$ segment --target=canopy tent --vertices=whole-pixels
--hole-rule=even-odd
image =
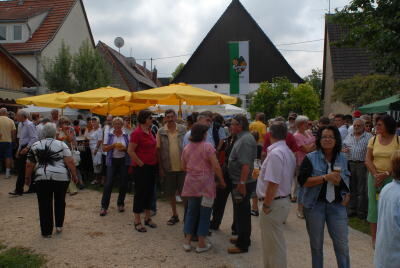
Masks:
[[[172,84],[168,86],[161,87],[152,89],[135,92],[132,93],[132,102],[139,102],[155,104],[174,105],[210,105],[231,104],[235,104],[237,101],[236,97],[232,97],[227,95],[221,94],[214,92],[191,86],[184,83],[177,84]]]
[[[29,107],[21,109],[23,110],[30,113],[38,113],[40,114],[44,117],[50,117],[51,112],[54,108],[43,107],[31,105],[29,105],[27,106]],[[80,114],[85,114],[78,111],[77,109],[65,108],[64,110],[63,108],[62,115],[70,117],[75,118]],[[60,115],[61,113],[61,109],[56,109],[59,110]]]
[[[391,111],[400,111],[400,94],[398,94],[391,97],[381,100],[362,106],[357,109],[363,113],[381,113]]]
[[[21,98],[20,98],[15,101],[19,104],[26,105],[33,105],[42,107],[57,108],[64,108],[65,106],[65,102],[59,100],[58,98],[65,97],[71,95],[65,92],[56,92],[58,93],[53,93],[40,95],[36,96]]]
[[[246,110],[230,104],[224,104],[222,105],[199,105],[195,106],[191,105],[182,105],[181,108],[182,112],[188,114],[195,112],[209,111],[221,114],[223,116],[228,116],[238,114],[247,114]],[[156,105],[149,108],[154,112],[160,113],[164,112],[169,109],[174,109],[172,110],[178,111],[179,109],[179,105]]]

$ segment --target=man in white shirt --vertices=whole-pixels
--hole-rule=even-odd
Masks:
[[[345,118],[343,114],[336,114],[334,118],[334,123],[335,125],[338,129],[340,133],[342,141],[343,142],[346,137],[348,133],[348,130],[346,125],[345,124]]]
[[[268,148],[268,152],[267,157],[262,166],[259,177],[257,181],[257,188],[256,192],[258,197],[262,204],[262,211],[260,214],[260,224],[262,240],[264,267],[283,268],[287,268],[286,255],[286,245],[283,233],[283,223],[286,219],[289,213],[290,207],[290,201],[289,197],[291,190],[291,186],[295,172],[296,164],[296,160],[293,153],[286,144],[285,140],[288,130],[286,124],[281,122],[275,122],[270,126],[271,144]]]

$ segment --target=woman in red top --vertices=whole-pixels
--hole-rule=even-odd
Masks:
[[[155,228],[158,226],[152,221],[150,211],[155,183],[157,158],[156,140],[152,134],[150,129],[152,125],[152,115],[150,111],[146,109],[139,112],[137,120],[138,120],[139,125],[131,135],[128,149],[128,153],[132,160],[133,165],[135,168],[134,175],[135,173],[135,190],[133,210],[134,216],[134,223],[135,229],[139,232],[147,232],[146,228],[142,225],[140,215],[141,213],[145,212],[144,225],[148,226],[151,228]]]

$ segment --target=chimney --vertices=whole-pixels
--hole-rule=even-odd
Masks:
[[[143,64],[144,69],[146,70],[146,61],[144,61]]]
[[[157,70],[155,66],[151,74],[152,81],[153,80],[156,84],[157,80]]]

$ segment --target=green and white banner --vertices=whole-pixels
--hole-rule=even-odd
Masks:
[[[237,41],[235,42],[228,42],[229,47],[230,61],[230,94],[249,94],[249,41]]]

